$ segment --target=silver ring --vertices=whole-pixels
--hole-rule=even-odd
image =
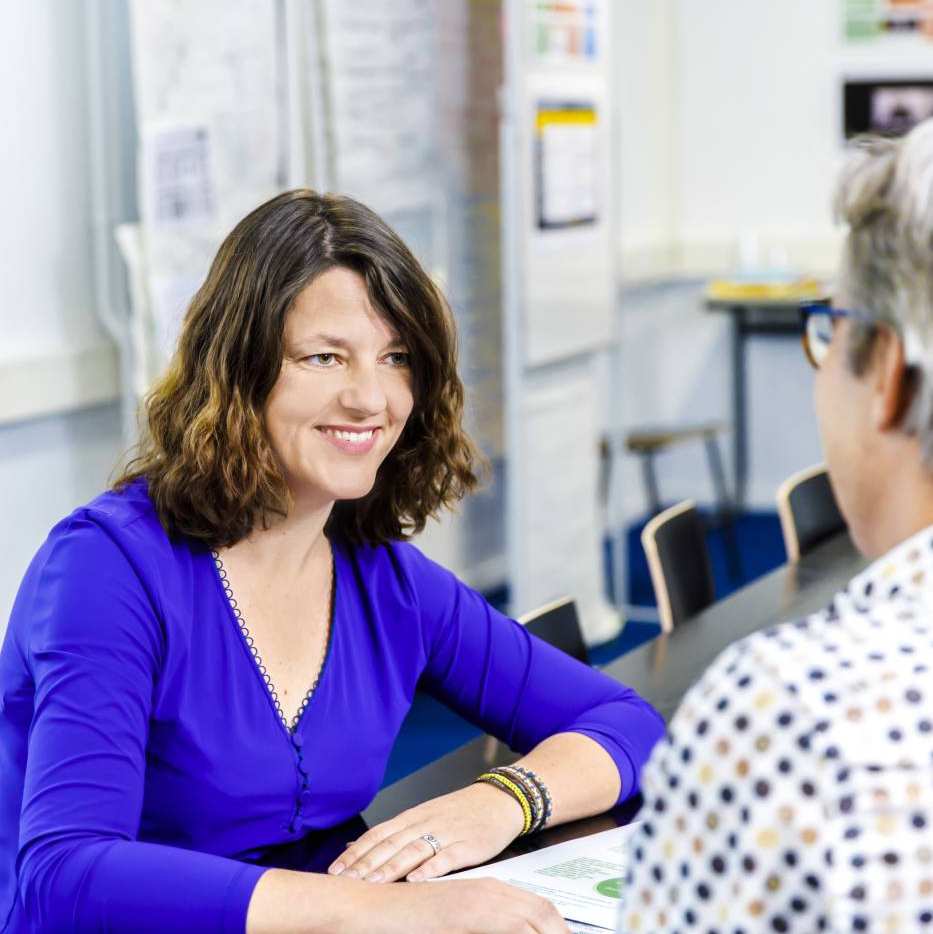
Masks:
[[[428,843],[432,848],[435,857],[441,849],[441,845],[438,839],[432,833],[424,833],[420,838]]]

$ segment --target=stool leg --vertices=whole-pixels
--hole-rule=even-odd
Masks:
[[[707,435],[704,440],[716,501],[720,527],[722,531],[729,577],[736,584],[744,578],[740,552],[735,533],[734,522],[735,504],[731,501],[726,486],[722,461],[717,441],[713,435]]]
[[[644,484],[651,518],[656,515],[662,510],[654,465],[654,458],[652,452],[642,452],[642,471]]]
[[[723,464],[717,441],[713,436],[707,435],[704,440],[708,464],[710,471],[718,511],[723,514],[730,511],[733,505],[727,489]]]
[[[608,509],[610,484],[612,480],[613,464],[613,451],[610,439],[604,435],[600,440],[598,448],[599,456],[599,467],[597,483],[599,505],[604,509]],[[606,524],[608,528],[609,522],[607,516]]]

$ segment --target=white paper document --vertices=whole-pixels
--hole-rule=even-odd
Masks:
[[[582,925],[571,929],[585,931],[590,927],[601,930],[615,930],[621,902],[628,861],[628,840],[639,825],[636,823],[583,837],[489,865],[452,874],[443,878],[494,878],[547,898],[556,906],[566,920]]]

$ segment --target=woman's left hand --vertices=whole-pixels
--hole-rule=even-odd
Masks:
[[[328,872],[378,882],[390,882],[405,877],[411,882],[441,876],[455,870],[483,863],[499,853],[520,834],[523,826],[521,806],[507,793],[485,783],[477,783],[452,793],[432,799],[372,828],[355,842],[329,867]],[[431,844],[423,838],[425,834],[433,835],[441,845],[436,856]]]

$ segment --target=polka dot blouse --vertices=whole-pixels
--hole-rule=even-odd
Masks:
[[[688,930],[729,934],[757,932],[933,932],[933,527],[907,541],[851,581],[824,612],[755,635],[727,649],[689,693],[643,773],[644,823],[632,841],[631,868],[618,930],[627,934],[658,934]]]

